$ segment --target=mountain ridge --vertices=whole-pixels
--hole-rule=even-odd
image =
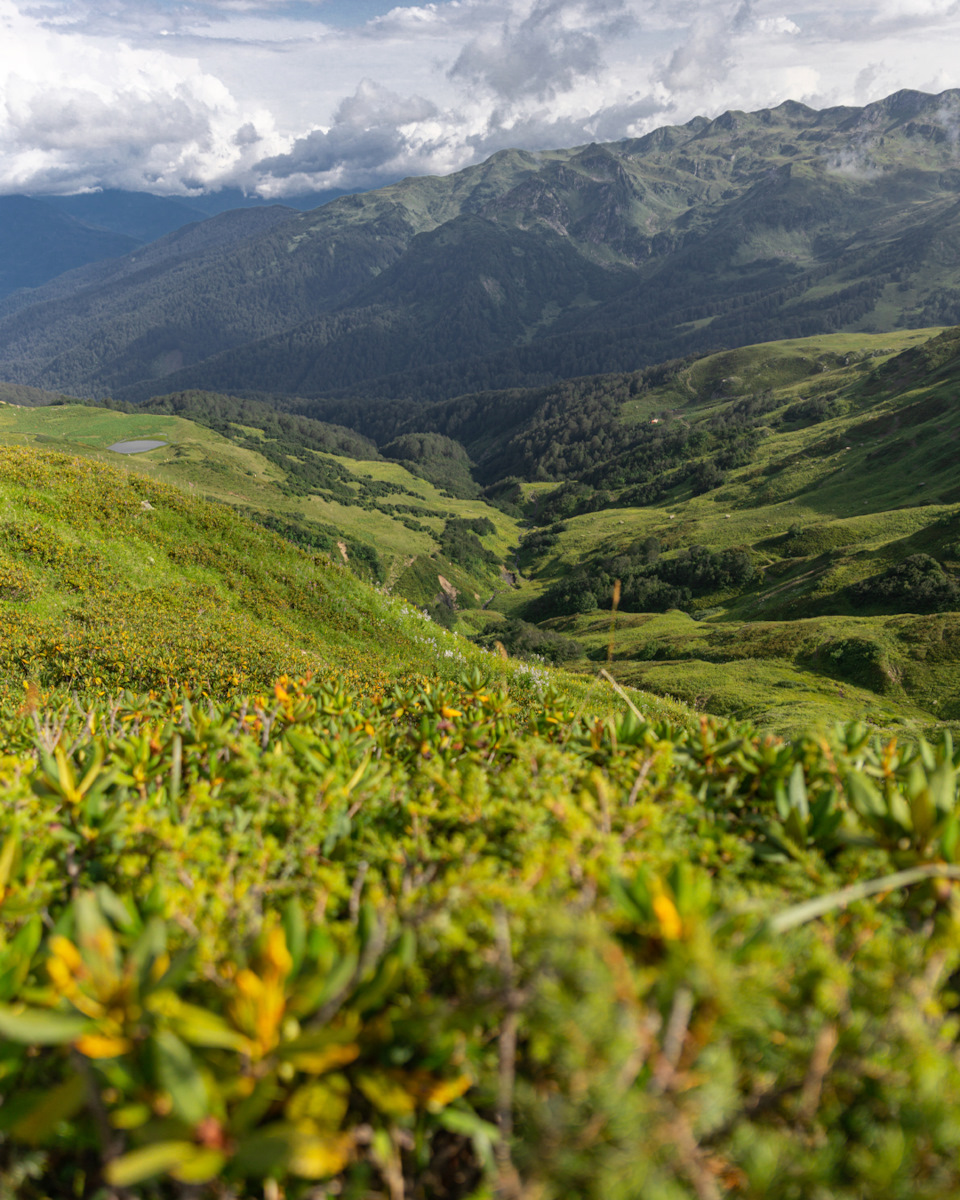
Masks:
[[[137,324],[118,334],[118,302],[101,295],[95,305],[83,278],[59,282],[36,300],[57,294],[57,311],[31,304],[0,320],[0,371],[15,383],[140,400],[160,391],[199,389],[321,397],[344,393],[387,397],[417,394],[430,374],[436,396],[519,384],[605,370],[634,370],[653,362],[725,346],[826,332],[960,321],[959,90],[934,96],[904,91],[861,109],[812,110],[796,103],[666,127],[638,139],[537,153],[507,150],[449,177],[411,178],[298,215],[202,261],[160,267],[148,290],[123,297],[138,313]]]

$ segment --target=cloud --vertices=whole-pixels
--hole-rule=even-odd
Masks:
[[[439,115],[437,108],[430,101],[418,96],[402,97],[368,78],[359,85],[354,95],[342,102],[329,129],[317,129],[298,139],[286,153],[264,159],[254,166],[257,173],[274,181],[296,177],[329,187],[336,186],[348,171],[352,183],[372,184],[387,176],[396,177],[429,155],[428,138],[417,132]]]
[[[0,0],[0,191],[38,191],[113,186],[173,193],[233,185],[276,197],[315,189],[371,187],[407,174],[451,172],[508,145],[537,149],[638,135],[700,115],[771,106],[791,97],[813,106],[862,104],[904,87],[939,92],[960,83],[960,0],[859,0],[856,7],[818,0],[788,10],[780,0],[435,0],[413,4],[377,0]]]
[[[622,0],[580,0],[579,4],[565,0],[536,0],[529,12],[510,14],[504,21],[469,40],[448,73],[451,79],[482,87],[501,100],[514,101],[530,95],[540,101],[552,99],[559,93],[570,91],[582,78],[598,76],[604,65],[604,43],[627,32],[633,23]]]
[[[53,30],[21,12],[10,0],[0,0],[0,40],[17,50],[0,58],[0,190],[77,190],[102,185],[179,192],[232,175],[251,154],[249,146],[253,128],[270,137],[274,126],[269,112],[245,109],[218,78],[204,71],[197,61]]]

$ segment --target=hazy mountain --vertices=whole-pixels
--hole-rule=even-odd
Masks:
[[[126,235],[142,243],[151,242],[191,222],[204,219],[210,214],[187,199],[109,189],[103,191],[69,196],[44,196],[35,198],[61,213],[65,213],[91,226]]]
[[[956,114],[960,91],[939,96],[904,91],[866,108],[810,109],[795,103],[662,129],[640,139],[540,154],[506,152],[447,178],[410,179],[365,195],[349,196],[194,256],[161,257],[146,270],[137,253],[115,274],[57,280],[0,321],[0,373],[12,380],[57,390],[123,394],[131,398],[191,387],[282,395],[443,399],[469,390],[538,385],[577,374],[627,369],[712,348],[838,330],[877,330],[960,321],[960,160]]]
[[[33,288],[66,271],[99,259],[122,256],[136,247],[139,240],[124,233],[94,227],[42,200],[13,195],[0,197],[0,297],[20,288]]]

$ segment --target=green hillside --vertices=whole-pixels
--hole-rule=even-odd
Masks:
[[[610,378],[602,406],[604,380],[583,381],[581,407],[591,414],[592,445],[552,442],[551,397],[511,439],[529,461],[554,472],[554,483],[521,484],[532,529],[521,540],[522,588],[497,598],[508,624],[489,627],[509,644],[521,618],[573,639],[586,661],[606,661],[610,651],[610,617],[589,611],[610,607],[615,580],[621,580],[620,614],[612,651],[617,677],[711,711],[747,716],[766,726],[794,731],[820,721],[861,716],[881,726],[958,720],[960,687],[960,497],[956,480],[960,335],[924,333],[898,338],[833,337],[751,347],[673,366],[665,378],[632,394],[630,379]],[[567,408],[576,430],[579,409]]]
[[[281,674],[344,672],[373,690],[404,674],[432,672],[489,658],[441,630],[413,609],[368,587],[323,554],[307,552],[222,505],[212,505],[141,470],[112,470],[89,457],[7,446],[0,451],[0,598],[4,617],[0,633],[0,678],[5,696],[21,695],[25,681],[47,692],[73,688],[108,694],[124,688],[147,691],[182,685],[219,695],[266,688]]]
[[[509,150],[447,178],[411,179],[297,215],[280,210],[225,214],[92,273],[51,282],[0,318],[0,374],[13,381],[54,390],[133,399],[194,388],[315,399],[444,400],[471,391],[535,385],[586,374],[623,371],[716,348],[839,331],[868,332],[957,322],[960,279],[956,159],[950,114],[956,92],[933,96],[907,90],[868,106],[817,111],[792,102],[754,113],[734,112],[659,130],[641,139],[533,154]]]
[[[267,429],[244,423],[261,419],[254,405],[231,405],[229,398],[196,396],[159,401],[154,407],[201,414],[218,428],[160,411],[126,413],[72,403],[30,409],[0,407],[0,444],[45,446],[106,463],[230,505],[301,546],[347,564],[356,573],[426,607],[447,608],[455,598],[459,610],[477,609],[505,586],[500,568],[518,538],[516,520],[476,499],[461,498],[379,455],[376,447],[348,431],[297,419],[289,429],[268,409]],[[140,439],[167,443],[146,453],[122,455],[109,451],[111,444]],[[332,453],[314,446],[327,446],[341,453]],[[471,491],[478,491],[466,473]]]

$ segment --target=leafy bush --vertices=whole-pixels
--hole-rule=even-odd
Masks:
[[[479,495],[479,489],[472,475],[470,458],[461,443],[438,433],[406,433],[383,446],[381,452],[387,458],[403,462],[415,472],[440,487],[445,487],[455,496],[471,498]]]
[[[840,408],[835,396],[820,396],[798,401],[790,405],[784,410],[783,418],[786,422],[799,424],[804,426],[818,424],[839,414]]]
[[[574,640],[552,630],[545,630],[519,619],[514,618],[494,627],[492,631],[479,636],[476,640],[482,645],[491,646],[498,640],[511,655],[523,658],[532,658],[557,664],[561,664],[582,656],[583,647]]]
[[[123,1192],[130,1198],[233,1197],[392,1194],[458,1200],[516,1188],[595,1200],[733,1193],[781,1200],[820,1193],[849,1200],[865,1195],[948,1197],[960,1188],[960,1057],[954,1036],[952,973],[960,967],[960,909],[955,898],[960,754],[951,746],[882,744],[858,726],[790,744],[709,718],[690,725],[576,714],[554,696],[527,713],[476,673],[369,697],[332,682],[279,679],[269,695],[198,705],[177,694],[90,705],[29,703],[2,711],[4,827],[0,843],[0,1185],[21,1200]]]
[[[598,598],[593,589],[594,577],[581,569],[559,579],[527,606],[527,613],[533,620],[544,620],[551,617],[593,612],[598,606]]]
[[[861,606],[880,606],[900,612],[935,612],[950,611],[960,608],[960,584],[955,576],[946,572],[937,560],[926,554],[914,554],[883,572],[852,585],[847,591],[852,601]]]
[[[692,475],[692,489],[694,495],[702,495],[723,485],[726,477],[723,471],[716,461],[706,460],[697,465]]]
[[[498,556],[492,551],[487,550],[480,541],[478,534],[495,533],[495,527],[489,518],[466,519],[462,518],[452,518],[447,520],[440,538],[440,551],[446,558],[467,570],[482,570],[499,564]]]

